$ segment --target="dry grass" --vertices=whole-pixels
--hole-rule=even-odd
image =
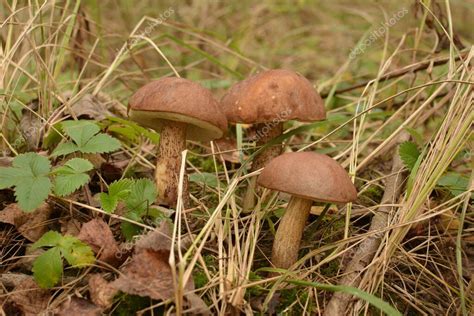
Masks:
[[[266,201],[249,214],[241,215],[241,197],[248,178],[256,174],[245,174],[245,168],[225,163],[215,144],[192,143],[184,154],[188,163],[181,166],[191,173],[214,173],[220,181],[216,188],[194,184],[191,188],[193,209],[185,210],[180,202],[172,218],[174,222],[173,242],[179,247],[170,259],[178,280],[175,304],[160,303],[146,308],[142,313],[164,304],[169,312],[182,312],[183,285],[192,277],[199,286],[194,292],[204,299],[216,315],[239,310],[245,313],[274,310],[296,314],[314,314],[322,311],[330,298],[330,292],[285,282],[288,278],[334,285],[341,279],[343,266],[359,243],[366,238],[371,214],[377,212],[399,133],[408,130],[423,149],[423,158],[392,208],[389,225],[382,232],[382,242],[374,259],[362,273],[359,288],[384,299],[404,314],[437,315],[471,314],[474,308],[473,247],[474,215],[471,202],[472,184],[473,60],[474,56],[472,26],[474,7],[469,1],[384,1],[379,5],[361,1],[327,1],[257,2],[245,0],[227,4],[217,1],[200,1],[177,3],[170,1],[100,1],[5,1],[0,2],[0,79],[1,145],[5,157],[29,150],[28,138],[42,138],[76,101],[88,93],[125,106],[129,97],[139,86],[152,79],[175,74],[201,82],[220,96],[230,84],[258,70],[269,68],[291,68],[308,77],[325,97],[329,120],[286,138],[286,151],[310,150],[325,153],[335,158],[349,171],[359,191],[359,200],[352,205],[338,206],[335,214],[327,215],[316,226],[317,215],[313,215],[305,236],[301,258],[289,273],[267,279],[273,228],[286,201],[284,197],[265,190]],[[130,159],[124,170],[152,174],[155,155],[151,141],[145,139],[139,144],[124,144],[122,154]],[[355,59],[348,58],[351,49],[368,37],[378,24],[404,8],[409,11]],[[454,197],[435,184],[449,170],[471,177],[471,188]],[[1,260],[6,272],[11,261],[18,258],[19,240],[15,237],[1,238]],[[25,136],[19,122],[26,112],[37,118],[40,123],[32,135]],[[86,203],[63,200],[73,214],[87,210],[96,217],[102,210]],[[378,314],[366,301],[354,299],[347,314]],[[238,149],[248,147],[246,127],[237,126],[230,132],[236,136]],[[75,291],[87,295],[87,288],[71,282],[65,291],[57,290],[58,301]],[[174,13],[147,32],[147,27],[170,7]],[[185,251],[180,245],[190,235],[193,241]],[[293,122],[285,126],[287,131],[300,127],[301,123]]]

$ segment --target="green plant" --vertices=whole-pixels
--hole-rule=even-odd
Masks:
[[[33,212],[40,204],[44,202],[53,188],[55,193],[60,196],[65,196],[70,194],[89,181],[89,176],[87,172],[93,169],[93,165],[89,161],[79,158],[74,158],[66,162],[64,165],[51,170],[51,163],[48,158],[35,153],[29,153],[21,154],[14,158],[12,163],[12,167],[4,167],[0,168],[0,189],[4,189],[14,187],[15,195],[17,201],[21,209],[27,212]]]
[[[109,213],[113,213],[116,209],[120,201],[123,202],[125,207],[125,217],[137,222],[142,223],[145,216],[148,216],[155,220],[159,221],[164,217],[162,213],[156,209],[149,208],[156,200],[157,193],[155,184],[149,179],[122,179],[109,184],[108,193],[100,193],[100,199],[101,205],[104,210]],[[129,222],[123,222],[121,226],[123,233],[127,239],[131,239],[135,235],[140,232],[140,227]]]
[[[32,270],[34,274],[34,277],[39,286],[43,288],[50,288],[57,284],[63,273],[63,257],[71,267],[82,267],[94,263],[95,258],[91,248],[87,245],[75,237],[71,236],[64,236],[57,232],[53,231],[49,231],[42,236],[39,240],[32,245],[32,249],[36,249],[45,247],[49,247],[49,249],[35,259]]]
[[[76,121],[65,121],[60,124],[65,134],[72,140],[59,144],[53,152],[51,156],[57,156],[70,154],[78,151],[82,153],[106,153],[114,151],[120,148],[121,144],[118,140],[106,134],[100,132],[100,128],[95,122],[84,120],[80,120]]]
[[[411,171],[412,171],[420,154],[420,152],[416,144],[412,142],[408,141],[402,143],[399,147],[399,154],[401,159],[407,168]]]

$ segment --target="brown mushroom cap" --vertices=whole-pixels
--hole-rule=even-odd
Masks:
[[[288,193],[295,196],[306,199],[325,202],[340,203],[347,203],[355,200],[357,196],[357,191],[346,171],[333,159],[325,155],[312,152],[296,152],[294,153],[286,153],[274,159],[267,164],[258,178],[258,184],[264,187],[274,190]]]
[[[173,77],[159,79],[147,84],[139,89],[131,98],[129,102],[129,107],[130,111],[129,115],[131,119],[147,127],[160,131],[162,126],[163,121],[175,121],[188,123],[187,134],[187,139],[206,141],[222,137],[227,127],[227,120],[217,100],[215,100],[210,91],[196,83],[186,79]]]
[[[311,122],[325,119],[325,115],[324,102],[317,92],[306,78],[292,71],[286,70],[278,69],[265,71],[255,75],[234,85],[223,97],[221,101],[223,108],[229,122],[250,124],[271,122],[275,120],[283,121],[294,120],[305,122]]]

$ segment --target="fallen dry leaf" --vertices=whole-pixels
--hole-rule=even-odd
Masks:
[[[33,101],[26,106],[31,110],[23,109],[21,119],[19,125],[19,129],[25,141],[26,146],[28,151],[36,151],[41,143],[44,132],[44,124],[42,119],[34,112],[38,107],[38,102]]]
[[[81,229],[77,237],[84,242],[91,246],[92,250],[99,255],[98,259],[105,262],[113,264],[118,262],[116,255],[119,249],[111,231],[108,225],[101,219],[94,219],[82,225]]]
[[[90,94],[86,94],[81,97],[74,96],[73,103],[66,108],[65,113],[70,115],[74,114],[74,116],[78,118],[89,119],[100,121],[108,117],[112,116],[116,116],[117,113],[108,110],[110,107],[114,107],[117,105],[111,101],[107,102],[104,98],[97,97]],[[64,98],[68,100],[72,98],[72,92],[68,91],[63,94]],[[118,115],[124,117],[122,114],[125,114],[125,107],[122,107],[123,111]]]
[[[77,219],[73,218],[66,219],[62,218],[58,220],[62,228],[60,228],[62,235],[65,235],[76,236],[80,233],[81,224]]]
[[[54,315],[61,316],[98,316],[102,315],[101,309],[97,306],[88,301],[88,300],[76,297],[68,297],[68,299],[59,306],[55,311]]]
[[[38,315],[47,309],[49,300],[51,296],[48,290],[43,289],[39,288],[31,276],[21,281],[14,289],[10,294],[9,300],[10,300],[22,311],[25,316],[30,316]]]
[[[169,255],[169,251],[156,251],[149,249],[142,249],[136,252],[129,263],[122,269],[122,273],[119,278],[112,282],[114,287],[125,293],[143,296],[147,296],[153,299],[164,300],[174,298],[175,288],[171,268],[168,262]],[[192,282],[187,283],[184,290],[192,290],[193,286]]]
[[[171,226],[169,222],[164,220],[160,224],[155,230],[149,232],[145,235],[140,238],[136,243],[136,248],[141,249],[150,249],[156,251],[163,251],[161,250],[170,251],[172,243],[171,242]]]
[[[48,231],[48,227],[47,226],[52,210],[48,203],[44,203],[33,212],[31,213],[26,213],[21,210],[16,203],[12,203],[0,211],[0,222],[7,223],[15,226],[22,236],[23,236],[30,241],[34,242],[38,240],[42,235]]]
[[[99,274],[94,274],[90,276],[88,283],[89,283],[89,290],[91,301],[95,304],[105,309],[109,307],[113,303],[113,298],[118,291],[113,285],[106,280]]]

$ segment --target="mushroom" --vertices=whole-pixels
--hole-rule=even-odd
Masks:
[[[263,187],[274,190],[287,193],[291,195],[286,211],[280,221],[274,240],[271,260],[274,267],[287,269],[297,261],[299,247],[305,225],[310,213],[312,202],[317,201],[331,203],[347,203],[355,200],[357,196],[357,191],[346,171],[333,159],[325,155],[312,152],[297,152],[295,153],[286,153],[274,159],[266,165],[258,178],[258,184]]]
[[[236,84],[224,95],[221,101],[223,108],[229,122],[236,123],[255,124],[256,139],[256,146],[262,146],[270,140],[282,134],[283,130],[283,123],[290,120],[296,120],[304,122],[311,122],[325,119],[324,102],[312,85],[306,78],[290,70],[277,69],[262,72]],[[263,150],[254,160],[250,172],[256,171],[262,168],[267,162],[281,154],[282,144]],[[243,202],[243,211],[248,212],[254,207],[256,191],[256,177],[251,178]]]
[[[222,137],[227,127],[227,121],[218,102],[214,98],[210,91],[191,81],[183,78],[170,77],[160,79],[147,84],[139,89],[131,98],[129,102],[129,114],[130,118],[144,126],[154,129],[161,134],[155,175],[159,203],[172,207],[176,206],[178,195],[178,184],[181,162],[181,152],[186,149],[186,139],[208,141]],[[183,197],[186,202],[188,198],[187,189],[187,177],[185,177],[183,189]]]

